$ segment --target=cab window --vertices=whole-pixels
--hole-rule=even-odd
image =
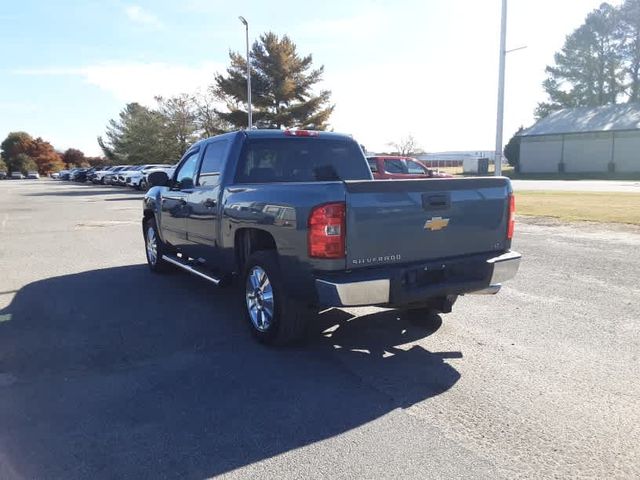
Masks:
[[[422,175],[426,174],[426,171],[424,167],[420,164],[416,162],[411,160],[407,160],[406,162],[409,175],[410,174],[422,174]]]

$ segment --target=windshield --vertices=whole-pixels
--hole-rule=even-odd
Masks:
[[[370,179],[371,175],[361,149],[355,142],[347,140],[327,140],[315,138],[270,138],[266,139],[251,139],[246,142],[242,150],[236,175],[236,183],[303,182]]]

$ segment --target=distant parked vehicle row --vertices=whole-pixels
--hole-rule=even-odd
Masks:
[[[163,171],[171,175],[175,166],[163,164],[147,164],[145,165],[120,165],[105,167],[81,168],[77,168],[70,170],[62,170],[56,174],[52,174],[52,178],[60,180],[79,182],[81,183],[90,182],[101,185],[128,186],[140,190],[146,190],[148,184],[147,175],[154,171]]]
[[[0,171],[0,180],[9,179],[15,180],[22,179],[38,179],[41,177],[37,171],[30,171],[25,175],[19,171],[9,174],[5,171]]]

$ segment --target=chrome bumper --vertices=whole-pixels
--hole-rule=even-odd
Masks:
[[[329,303],[335,306],[351,307],[373,305],[382,305],[390,303],[391,279],[384,278],[352,282],[334,282],[323,279],[315,279],[316,289],[320,298],[325,299],[330,299]],[[475,291],[460,292],[460,294],[495,294],[499,292],[503,282],[513,278],[516,274],[519,267],[521,256],[518,252],[511,251],[497,257],[486,260],[487,266],[491,268],[491,275],[489,285],[482,289]]]
[[[469,293],[475,295],[493,295],[498,293],[502,287],[502,283],[515,277],[520,265],[521,256],[518,252],[512,251],[486,261],[492,266],[492,274],[490,284],[487,288]]]
[[[389,302],[390,284],[390,279],[382,279],[344,283],[335,283],[320,279],[316,279],[316,288],[321,298],[334,298],[338,301],[336,306],[361,306],[385,304]]]

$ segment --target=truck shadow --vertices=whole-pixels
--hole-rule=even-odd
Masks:
[[[181,273],[164,276],[151,275],[144,264],[84,272],[35,282],[19,290],[9,305],[0,312],[0,478],[208,478],[341,434],[384,416],[395,409],[410,406],[448,390],[459,380],[459,373],[443,359],[462,356],[459,352],[434,354],[418,346],[404,347],[407,343],[428,336],[439,328],[441,321],[437,315],[414,324],[389,310],[358,317],[334,309],[320,316],[318,332],[302,348],[272,349],[254,343],[244,323],[235,290],[215,290],[205,283]]]

